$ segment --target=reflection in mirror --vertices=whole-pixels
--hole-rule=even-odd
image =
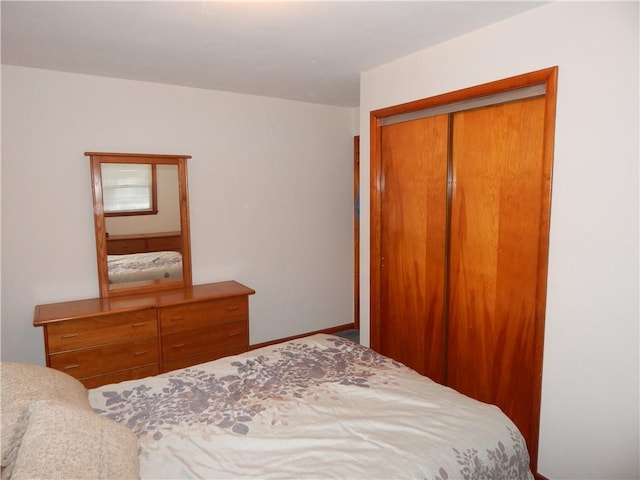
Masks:
[[[150,164],[134,164],[102,163],[101,168],[104,212],[105,216],[154,214],[158,214],[157,199],[157,188],[156,165]]]
[[[99,281],[101,296],[106,296],[191,285],[191,274],[186,175],[186,156],[96,153],[88,152],[92,162],[92,173],[94,192],[94,211]]]
[[[136,164],[128,165],[103,163],[101,166],[106,230],[108,275],[110,285],[151,280],[171,279],[182,280],[182,267],[178,177],[178,165],[154,165]],[[110,179],[110,195],[107,195],[107,178]]]

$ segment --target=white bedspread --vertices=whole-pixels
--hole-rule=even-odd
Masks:
[[[328,335],[316,335],[145,379],[104,386],[90,391],[90,401],[96,411],[129,426],[138,436],[140,443],[141,476],[145,479],[176,478],[310,478],[385,479],[416,478],[433,480],[474,479],[532,479],[525,443],[515,426],[497,407],[478,402],[440,385],[391,360],[348,340]]]
[[[119,255],[107,255],[109,283],[114,284],[171,278],[177,278],[182,277],[182,258],[181,253],[173,251],[161,251],[157,252],[149,252]]]

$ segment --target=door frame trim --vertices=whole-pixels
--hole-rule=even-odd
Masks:
[[[359,330],[360,324],[360,205],[359,207],[360,197],[360,136],[358,135],[353,137],[354,173],[354,189],[353,193],[354,197],[354,328]]]

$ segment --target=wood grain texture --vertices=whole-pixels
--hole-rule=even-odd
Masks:
[[[157,336],[158,329],[155,309],[147,308],[138,311],[95,316],[90,322],[83,319],[52,323],[47,326],[49,353],[56,353],[80,348],[100,345],[137,338],[152,336]]]
[[[229,281],[151,293],[116,297],[90,299],[36,306],[33,325],[44,327],[45,352],[48,366],[66,372],[83,382],[89,389],[105,384],[139,378],[248,350],[249,334],[249,321],[248,297],[255,291],[237,282]]]
[[[531,399],[541,387],[535,344],[537,318],[536,305],[538,289],[538,261],[541,238],[541,213],[544,180],[542,162],[545,98],[534,98],[455,114],[453,122],[453,182],[450,245],[450,290],[448,319],[449,333],[447,364],[447,384],[459,391],[482,401],[499,405],[519,428],[526,438],[530,438],[534,429]]]
[[[181,234],[178,230],[177,232],[162,232],[150,234],[118,235],[110,235],[107,239],[107,255],[118,255],[136,253],[140,253],[164,251],[172,251],[181,252],[182,248],[182,238]]]
[[[354,322],[355,328],[359,328],[360,316],[360,207],[359,209],[360,196],[360,136],[355,136],[353,141],[354,159],[354,238],[354,303]],[[355,208],[357,204],[358,209]]]
[[[150,376],[156,375],[160,373],[160,368],[158,364],[154,364],[137,368],[120,371],[91,377],[83,378],[81,381],[85,387],[89,389],[112,383],[117,383],[129,380],[133,380]]]
[[[396,146],[385,145],[391,138],[383,121],[391,117],[536,85],[544,84],[545,95],[535,100],[532,115],[517,111],[522,105],[507,113],[469,111],[464,114],[453,113],[449,154],[451,165],[449,174],[453,183],[448,198],[448,230],[446,234],[445,282],[444,319],[445,353],[443,383],[448,381],[471,396],[495,403],[515,419],[526,439],[531,459],[531,470],[537,474],[537,464],[547,279],[547,270],[558,66],[524,74],[370,112],[371,156],[370,200],[371,216],[370,346],[375,350],[402,358],[401,340],[415,344],[414,335],[421,335],[422,330],[413,331],[402,326],[397,330],[391,327],[401,323],[402,306],[398,315],[388,304],[390,288],[384,284],[391,281],[396,296],[417,295],[400,289],[396,280],[384,280],[388,272],[384,253],[394,249],[385,243],[392,239],[385,235],[385,216],[397,214],[385,199],[389,173],[388,155],[396,155]],[[486,114],[489,130],[470,132],[469,126]],[[415,286],[421,291],[427,280],[402,283],[407,291]],[[407,186],[410,191],[411,173],[403,172]],[[405,336],[391,343],[386,337],[390,335]],[[455,147],[453,139],[470,135]],[[418,230],[424,228],[424,218],[417,219]],[[409,148],[398,144],[397,151],[401,153]],[[506,162],[486,158],[495,154]],[[409,128],[415,120],[399,124]],[[491,364],[495,374],[486,373]],[[398,143],[407,140],[398,135]]]
[[[225,348],[209,351],[203,354],[193,355],[182,357],[176,360],[163,362],[162,367],[162,373],[165,373],[174,370],[187,367],[214,360],[228,356],[243,353],[247,351],[243,346],[233,346]]]
[[[219,299],[241,297],[255,294],[255,290],[235,281],[226,281],[195,285],[191,287],[162,291],[107,298],[95,298],[39,305],[35,306],[33,325],[38,326],[57,322],[82,318],[92,318],[98,315],[140,310],[146,308],[152,308],[185,305],[191,303]]]
[[[101,297],[111,297],[179,288],[192,286],[192,274],[190,240],[190,230],[187,172],[187,160],[192,156],[184,155],[132,154],[126,153],[84,152],[90,159],[94,214],[94,224],[96,243],[96,253],[98,273],[98,284]],[[178,249],[182,256],[182,278],[174,278],[114,284],[109,284],[107,258],[108,250],[103,197],[101,163],[141,163],[171,165],[176,165],[178,170],[178,200],[180,212],[181,243]]]
[[[213,300],[161,308],[159,311],[160,327],[161,334],[183,331],[186,329],[195,329],[203,327],[209,327],[215,324],[227,323],[234,320],[244,320],[248,319],[248,298],[246,297],[236,297]]]
[[[244,320],[220,324],[217,324],[215,328],[205,328],[183,331],[161,336],[163,362],[168,362],[185,357],[223,350],[234,347],[238,347],[243,351],[248,351],[248,322]]]
[[[50,360],[50,367],[65,372],[79,379],[149,365],[158,365],[159,359],[159,354],[157,337],[148,338],[116,343],[93,348],[79,349],[51,355]]]
[[[381,309],[380,314],[385,320],[380,327],[380,352],[402,362],[436,381],[442,381],[444,347],[443,310],[443,296],[444,274],[448,120],[446,115],[383,127],[381,147],[382,156],[381,233],[381,256],[379,260],[382,273],[380,287]]]

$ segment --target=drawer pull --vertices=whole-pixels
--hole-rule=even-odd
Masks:
[[[75,369],[80,367],[80,364],[71,364],[73,365],[68,365],[64,367],[63,366],[63,370],[68,370]]]
[[[147,324],[147,322],[139,322],[141,323],[132,324],[132,326],[133,328],[146,326]]]
[[[181,344],[176,344],[172,345],[172,348],[175,349],[181,348],[185,346],[185,344],[183,343]]]
[[[230,312],[235,311],[239,309],[239,306],[228,306],[227,308],[226,306],[226,311]]]
[[[139,352],[134,352],[133,356],[141,356],[145,355],[149,353],[148,351],[141,351]]]
[[[240,332],[236,332],[234,333],[228,333],[227,335],[229,338],[232,337],[238,336],[242,334]]]
[[[170,320],[171,322],[184,320],[184,316],[181,316],[177,317],[171,317]]]
[[[79,333],[74,333],[70,334],[66,334],[61,336],[62,339],[66,339],[75,337],[79,336]]]

